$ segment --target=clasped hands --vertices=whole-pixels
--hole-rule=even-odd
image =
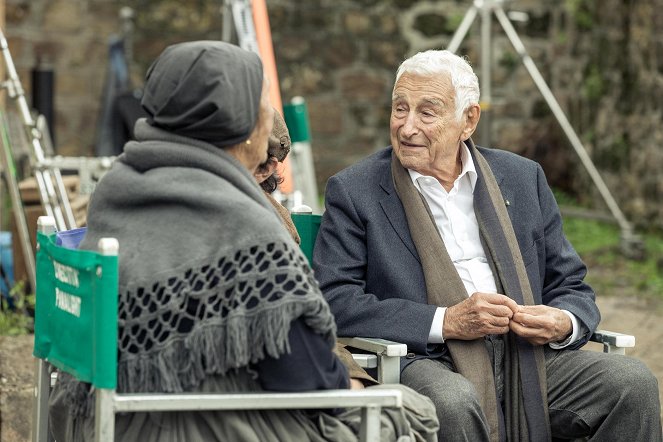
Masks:
[[[560,342],[567,338],[572,332],[571,318],[560,309],[543,305],[520,306],[512,299],[502,294],[477,292],[463,301],[447,309],[444,317],[443,334],[445,340],[450,339],[470,340],[477,339],[490,334],[505,334],[510,330],[535,345],[542,345],[552,342]]]

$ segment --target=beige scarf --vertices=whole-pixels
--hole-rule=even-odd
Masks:
[[[500,434],[501,420],[491,362],[483,338],[471,341],[451,340],[445,341],[457,370],[475,386],[490,427],[490,441],[504,440],[517,441],[525,440],[536,441],[550,440],[546,389],[545,362],[542,348],[534,346],[511,332],[505,336],[505,423],[506,434]],[[506,209],[505,203],[490,167],[469,139],[467,143],[476,166],[478,177],[474,193],[474,207],[482,239],[488,259],[492,261],[497,286],[503,288],[504,293],[522,305],[534,305],[534,300],[514,231]],[[409,229],[421,262],[425,279],[429,304],[448,307],[467,299],[466,290],[450,258],[427,205],[423,197],[413,184],[408,172],[401,164],[396,155],[392,153],[392,173],[396,191],[404,207]]]

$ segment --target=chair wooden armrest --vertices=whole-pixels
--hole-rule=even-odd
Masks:
[[[603,344],[603,349],[604,353],[625,354],[625,348],[633,348],[635,345],[635,338],[634,336],[606,330],[597,330],[591,335],[590,341]]]
[[[354,337],[352,338],[339,338],[338,341],[347,346],[374,353],[377,359],[378,377],[378,382],[383,383],[400,383],[400,357],[406,356],[408,347],[404,344],[377,338],[370,338]],[[369,356],[360,355],[360,358],[355,358],[359,365],[365,368],[375,368],[375,360]],[[364,360],[367,365],[361,365]]]

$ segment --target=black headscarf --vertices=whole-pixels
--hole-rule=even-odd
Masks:
[[[167,47],[148,69],[144,94],[141,103],[148,114],[148,122],[152,125],[176,134],[205,141],[220,147],[232,146],[248,139],[257,122],[263,78],[263,67],[258,55],[227,43],[215,41],[197,41],[178,44]]]

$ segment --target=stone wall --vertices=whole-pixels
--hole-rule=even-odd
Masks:
[[[529,13],[529,21],[514,24],[528,51],[628,217],[641,226],[663,226],[663,163],[661,111],[663,100],[663,19],[660,0],[603,0],[515,0],[506,2],[505,8]],[[388,128],[390,98],[394,72],[402,59],[420,50],[446,47],[472,2],[456,0],[424,1],[402,0],[267,0],[283,100],[299,95],[306,97],[311,120],[315,166],[321,190],[328,176],[389,143]],[[138,85],[146,66],[169,43],[193,39],[221,39],[222,20],[219,0],[178,1],[172,0],[7,0],[7,36],[25,86],[37,55],[57,69],[56,130],[59,151],[75,155],[91,153],[106,64],[106,42],[110,35],[119,31],[118,10],[124,4],[136,9],[133,75]],[[550,181],[602,210],[606,209],[567,140],[500,26],[493,20],[492,87],[493,91],[491,145],[512,150],[542,162]],[[480,71],[479,19],[459,49]],[[484,139],[486,128],[482,126],[475,139]]]

